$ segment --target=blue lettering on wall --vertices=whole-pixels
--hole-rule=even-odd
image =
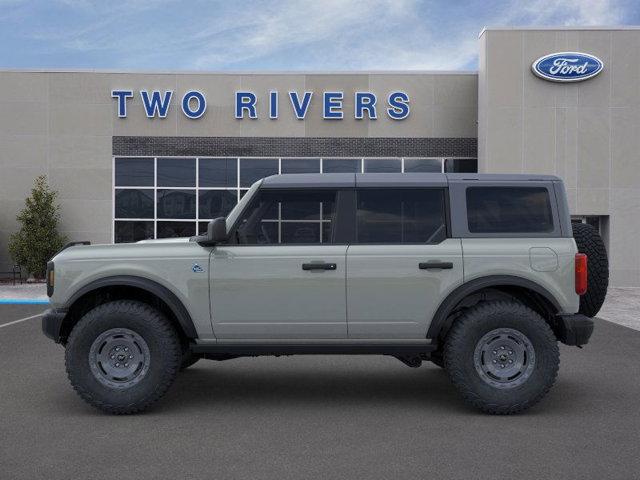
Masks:
[[[278,92],[276,91],[271,91],[270,93],[269,110],[269,118],[272,119],[277,119],[278,117]]]
[[[290,91],[289,96],[294,109],[295,114],[297,119],[302,120],[304,119],[308,110],[313,93],[314,92],[305,91],[302,101],[300,101],[298,93],[294,91]]]
[[[355,92],[355,119],[364,119],[364,110],[367,110],[367,113],[370,119],[377,119],[376,110],[376,104],[377,100],[376,95],[370,92]]]
[[[397,91],[389,94],[388,99],[388,103],[389,107],[387,110],[389,117],[395,120],[400,120],[404,119],[408,117],[410,112],[409,101],[409,96],[405,92]]]
[[[256,119],[257,117],[256,106],[257,98],[254,93],[250,92],[237,91],[235,95],[236,99],[235,104],[235,119],[243,119],[245,111],[249,113],[249,118]]]
[[[117,98],[118,100],[117,104],[118,112],[118,118],[126,118],[127,114],[126,107],[126,102],[127,98],[133,98],[133,90],[112,90],[111,95],[112,98]]]
[[[324,92],[323,97],[323,119],[343,119],[342,105],[343,97],[343,92]]]
[[[139,90],[140,95],[145,113],[148,118],[167,118],[174,91],[169,90],[165,91],[155,90]],[[386,105],[379,106],[392,120],[402,120],[410,116],[410,96],[399,89],[388,94],[386,98]],[[344,91],[324,91],[322,95],[322,104],[312,108],[322,109],[322,118],[329,120],[340,120],[344,118]],[[365,118],[376,121],[378,109],[376,93],[368,91],[355,91],[353,117],[359,121]],[[205,93],[195,90],[186,90],[181,99],[181,111],[189,119],[200,119],[206,113],[207,105]],[[258,95],[249,91],[235,91],[235,119],[247,118],[258,119],[257,107]],[[303,121],[311,108],[311,102],[314,92],[305,90],[302,95],[295,91],[289,91],[288,95],[295,117]],[[119,118],[126,118],[128,113],[128,100],[134,97],[134,91],[125,89],[113,89],[110,96],[117,101],[117,113]],[[271,90],[265,103],[265,109],[269,119],[279,119],[279,91]]]
[[[186,92],[182,99],[182,111],[188,118],[195,119],[202,117],[206,110],[206,100],[204,96],[201,92],[194,90]],[[195,99],[197,104],[197,108],[192,110],[190,103],[192,99]]]
[[[154,118],[156,115],[160,118],[165,118],[167,115],[173,92],[169,90],[164,92],[164,97],[161,97],[161,92],[157,90],[152,91],[151,98],[146,90],[141,90],[140,93],[147,118]]]

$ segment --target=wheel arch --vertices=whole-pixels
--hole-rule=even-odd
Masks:
[[[160,309],[174,325],[183,338],[192,339],[198,336],[191,316],[181,300],[169,289],[155,281],[142,277],[127,275],[120,275],[101,278],[91,282],[78,289],[65,304],[66,315],[60,329],[59,336],[61,340],[65,341],[71,330],[83,314],[92,308],[106,302],[121,299],[134,299],[143,301]]]
[[[465,301],[469,299],[477,299],[474,304],[485,300],[487,295],[501,295],[511,297],[521,301],[540,313],[553,328],[553,318],[560,310],[560,305],[554,297],[547,289],[532,281],[521,277],[506,275],[494,275],[474,279],[459,286],[448,295],[440,304],[433,317],[427,333],[427,338],[434,339],[440,339],[444,337],[453,323],[456,313],[465,307]]]

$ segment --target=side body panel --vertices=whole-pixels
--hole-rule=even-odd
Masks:
[[[349,338],[424,339],[431,319],[439,304],[450,292],[463,283],[463,265],[460,239],[447,239],[439,244],[351,245],[347,253],[347,293]],[[451,269],[419,269],[420,262],[451,262]]]
[[[250,246],[221,245],[215,249],[211,257],[211,307],[213,326],[217,339],[322,339],[347,338],[345,285],[346,277],[346,245],[298,245]],[[336,268],[331,270],[302,270],[305,263],[334,263]]]
[[[463,238],[462,245],[464,262],[465,282],[492,275],[509,275],[526,279],[538,284],[552,294],[561,308],[561,313],[577,313],[579,306],[579,296],[575,293],[574,282],[574,258],[577,248],[572,238]]]
[[[56,280],[54,292],[50,300],[53,307],[62,309],[79,289],[92,282],[107,277],[125,275],[143,278],[153,281],[167,288],[182,302],[192,319],[199,338],[206,339],[214,339],[209,310],[209,287],[208,270],[210,249],[186,240],[180,243],[160,243],[101,245],[72,247],[62,252],[54,258]],[[193,268],[195,263],[201,268]]]

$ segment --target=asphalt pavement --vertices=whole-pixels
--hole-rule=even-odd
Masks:
[[[640,479],[640,332],[598,319],[592,342],[583,349],[561,346],[561,370],[555,387],[539,405],[524,414],[506,417],[486,416],[465,406],[442,370],[430,364],[412,370],[391,357],[323,356],[236,359],[223,362],[201,361],[180,375],[168,394],[149,412],[134,416],[109,416],[86,405],[70,388],[65,374],[63,349],[41,335],[39,317],[3,326],[42,311],[42,306],[1,305],[0,310],[0,478],[5,479],[237,479],[504,479]]]

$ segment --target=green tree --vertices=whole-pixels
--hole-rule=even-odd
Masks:
[[[10,236],[9,251],[15,263],[24,268],[36,278],[41,279],[46,276],[46,263],[68,240],[58,232],[58,224],[60,217],[59,206],[56,201],[57,193],[48,186],[45,175],[36,178],[30,196],[25,201],[25,207],[16,217],[21,225],[19,231]]]

